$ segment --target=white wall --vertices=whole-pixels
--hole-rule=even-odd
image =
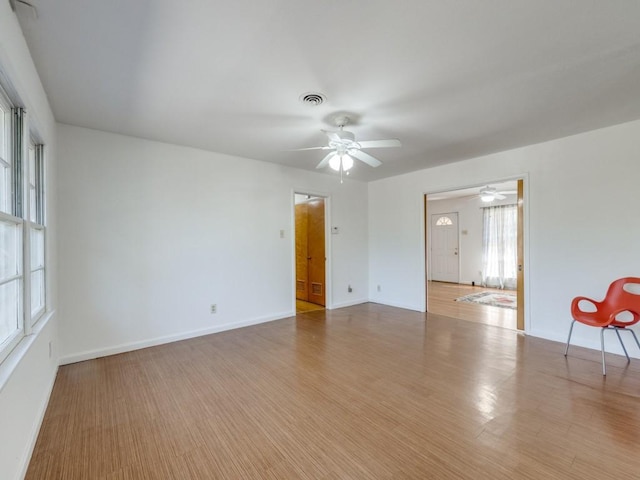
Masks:
[[[316,173],[225,155],[59,124],[60,177],[59,186],[60,224],[60,278],[62,358],[63,363],[287,316],[294,315],[294,284],[293,191],[329,195],[328,211],[331,224],[340,227],[340,235],[329,235],[328,255],[331,305],[335,307],[368,301],[367,184],[350,180],[341,185],[337,176]],[[214,302],[219,313],[213,315],[208,311]],[[354,293],[347,293],[347,285],[352,284]]]
[[[428,201],[428,221],[431,221],[431,216],[440,214],[458,212],[459,250],[460,274],[459,283],[481,285],[483,280],[481,276],[483,251],[483,207],[488,206],[480,200],[478,196]],[[506,199],[492,201],[491,206],[515,204],[518,196],[509,194]],[[429,246],[431,239],[427,239]]]
[[[56,173],[56,125],[47,100],[17,20],[8,3],[4,0],[0,5],[0,79],[15,101],[27,109],[30,123],[37,131],[46,146],[47,230],[46,256],[47,260],[46,278],[48,293],[48,313],[38,324],[33,334],[23,340],[0,366],[0,478],[9,480],[19,478],[24,475],[48,400],[57,369],[57,321],[55,309],[57,304],[56,205],[55,191]],[[53,355],[49,356],[49,343],[53,346]]]
[[[529,334],[563,342],[570,327],[570,300],[579,294],[601,299],[611,281],[622,276],[640,276],[640,251],[637,240],[640,236],[637,206],[640,202],[640,190],[636,184],[640,174],[640,120],[570,137],[369,183],[370,296],[373,301],[421,310],[425,307],[423,194],[528,175],[525,185],[526,253],[526,329]],[[576,344],[598,348],[598,330],[579,325],[573,333]],[[612,351],[621,351],[612,337],[606,347]],[[381,291],[375,289],[380,283]]]

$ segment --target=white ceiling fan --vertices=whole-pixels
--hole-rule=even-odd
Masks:
[[[486,186],[479,191],[478,195],[481,201],[487,203],[491,202],[495,200],[503,200],[508,197],[506,195],[516,194],[518,191],[499,191],[494,187]]]
[[[294,151],[317,150],[331,150],[316,167],[318,169],[325,168],[327,165],[334,170],[347,173],[353,167],[354,163],[353,158],[357,159],[372,167],[376,167],[382,164],[378,159],[363,151],[361,149],[400,147],[401,143],[398,139],[356,141],[353,133],[343,129],[349,122],[349,117],[345,116],[336,118],[336,123],[340,130],[335,132],[322,130],[327,136],[329,140],[328,146],[302,148]]]

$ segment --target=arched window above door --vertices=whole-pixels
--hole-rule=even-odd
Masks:
[[[443,217],[438,218],[436,222],[436,226],[448,226],[453,225],[452,219],[446,216],[441,216]]]

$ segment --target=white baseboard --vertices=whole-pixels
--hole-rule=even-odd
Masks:
[[[64,365],[127,352],[173,342],[197,337],[234,329],[282,319],[294,316],[295,312],[288,311],[279,314],[256,318],[237,322],[233,322],[202,329],[164,336],[141,341],[128,343],[106,348],[92,350],[66,356],[59,358],[60,365]]]
[[[380,299],[370,299],[369,302],[384,305],[415,311],[423,313],[426,312],[425,307],[419,307],[415,305],[404,304],[393,302],[387,301]]]
[[[365,303],[367,303],[370,301],[367,299],[357,299],[359,300],[343,302],[335,303],[332,305],[331,309],[345,308],[346,307],[357,305]]]
[[[591,349],[599,352],[601,348],[600,343],[599,329],[582,325],[577,322],[576,323],[571,340],[571,346],[580,347]],[[566,344],[569,329],[568,322],[566,332],[562,332],[540,331],[535,329],[528,333],[528,335],[565,344]],[[612,354],[625,355],[614,332],[605,332],[605,351]],[[622,332],[621,336],[627,347],[629,356],[633,358],[640,358],[640,354],[634,341],[629,333]]]

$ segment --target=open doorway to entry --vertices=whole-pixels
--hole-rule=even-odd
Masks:
[[[476,187],[425,195],[425,229],[427,293],[427,312],[512,329],[524,330],[524,295],[523,206],[524,184],[521,179]]]
[[[296,261],[295,276],[296,312],[300,313],[324,309],[326,305],[326,271],[325,234],[326,230],[325,221],[326,217],[325,210],[326,205],[325,198],[308,194],[295,193],[295,241]]]

